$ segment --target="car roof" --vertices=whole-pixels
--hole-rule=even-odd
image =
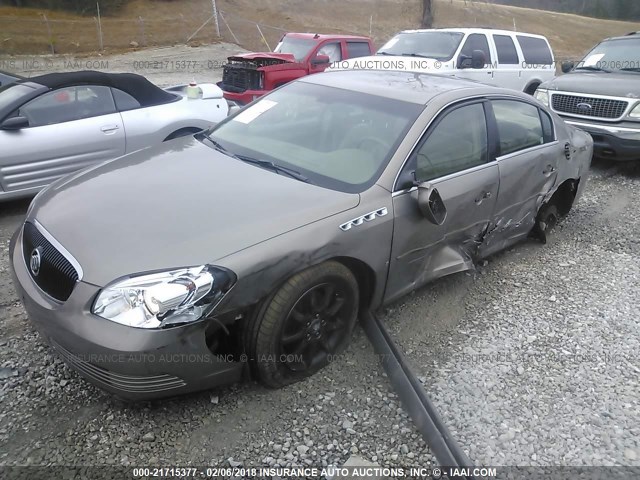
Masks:
[[[348,90],[424,105],[441,94],[458,90],[472,89],[477,93],[514,93],[514,91],[490,86],[477,82],[452,76],[431,74],[415,72],[378,70],[338,70],[307,76],[300,79],[298,81]]]
[[[636,32],[631,32],[627,34],[622,36],[610,37],[603,40],[601,41],[616,40],[631,40],[640,38],[640,31]]]
[[[51,89],[82,85],[101,85],[116,88],[127,93],[137,100],[143,107],[167,103],[176,99],[175,95],[158,87],[142,76],[130,73],[108,73],[93,71],[78,71],[74,72],[51,73],[26,79],[16,83],[35,83]]]
[[[469,28],[465,27],[457,28],[449,27],[447,28],[425,29],[414,29],[404,30],[398,33],[416,33],[438,31],[438,32],[467,33],[471,34],[474,33],[489,33],[501,35],[516,35],[546,39],[543,35],[515,31],[490,28]]]
[[[286,34],[286,36],[294,37],[296,38],[315,39],[319,41],[323,40],[332,39],[346,39],[369,40],[369,37],[363,36],[352,35],[334,34],[325,34],[309,33],[291,32]]]

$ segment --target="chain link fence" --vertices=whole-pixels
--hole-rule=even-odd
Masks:
[[[247,10],[233,7],[234,1],[219,2],[208,0],[151,1],[147,2],[147,8],[125,10],[116,17],[100,15],[98,2],[94,16],[78,16],[57,12],[28,10],[28,14],[16,8],[0,10],[0,54],[74,54],[106,51],[110,53],[135,48],[172,45],[196,45],[225,41],[235,43],[249,50],[272,50],[285,32],[295,30],[308,31],[314,28],[305,28],[304,19],[294,21],[285,16],[272,22],[259,19],[253,20],[245,17]],[[331,22],[322,28],[322,33],[383,34],[379,29],[375,33],[374,14],[364,14],[357,25],[348,25],[344,28]]]

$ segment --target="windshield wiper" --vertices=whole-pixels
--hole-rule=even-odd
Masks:
[[[210,142],[211,142],[215,149],[220,152],[230,157],[235,158],[241,160],[238,156],[233,153],[229,151],[218,142],[211,137],[210,134],[206,133],[206,131],[201,131],[200,135],[205,138]]]
[[[382,51],[384,52],[376,52],[376,55],[395,55],[392,53],[386,52]]]
[[[433,58],[428,56],[416,53],[402,53],[401,56],[419,57],[422,58]]]
[[[584,70],[595,71],[599,71],[607,73],[612,73],[611,70],[606,69],[595,66],[578,66],[580,67],[576,67],[575,70]]]
[[[620,71],[635,72],[640,72],[640,67],[627,67],[619,69]]]
[[[258,166],[264,168],[271,170],[275,172],[285,174],[295,179],[306,183],[310,183],[309,179],[302,174],[296,170],[276,164],[271,161],[258,159],[243,155],[235,155],[235,157],[247,163],[253,164]]]

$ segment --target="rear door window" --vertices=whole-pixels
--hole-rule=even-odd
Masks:
[[[538,107],[527,103],[515,100],[493,100],[492,104],[498,128],[499,144],[499,156],[503,156],[533,147],[541,145],[545,143],[545,136]]]
[[[544,39],[519,35],[518,34],[517,38],[522,50],[525,62],[530,65],[551,65],[553,62],[553,57],[550,49],[547,43]]]
[[[358,57],[367,56],[371,54],[370,48],[368,43],[364,42],[357,42],[347,41],[347,53],[349,58],[354,58]]]
[[[119,111],[125,111],[140,108],[140,104],[134,97],[127,93],[121,90],[116,88],[112,88],[112,90],[116,105]]]
[[[517,51],[513,40],[510,36],[504,35],[495,35],[493,36],[497,51],[498,59],[498,63],[505,65],[515,65],[519,64],[519,60]]]

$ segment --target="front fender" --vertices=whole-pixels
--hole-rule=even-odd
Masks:
[[[237,283],[217,309],[221,314],[254,305],[274,291],[293,275],[312,266],[337,257],[356,260],[365,264],[374,274],[373,291],[366,292],[374,308],[381,304],[384,292],[391,248],[393,228],[393,213],[390,193],[376,185],[374,195],[362,195],[360,204],[354,208],[286,233],[228,256],[216,262],[216,265],[231,269],[238,277]],[[343,230],[339,227],[363,215],[386,208],[386,214],[374,216],[347,230]],[[364,197],[370,198],[363,202]]]

